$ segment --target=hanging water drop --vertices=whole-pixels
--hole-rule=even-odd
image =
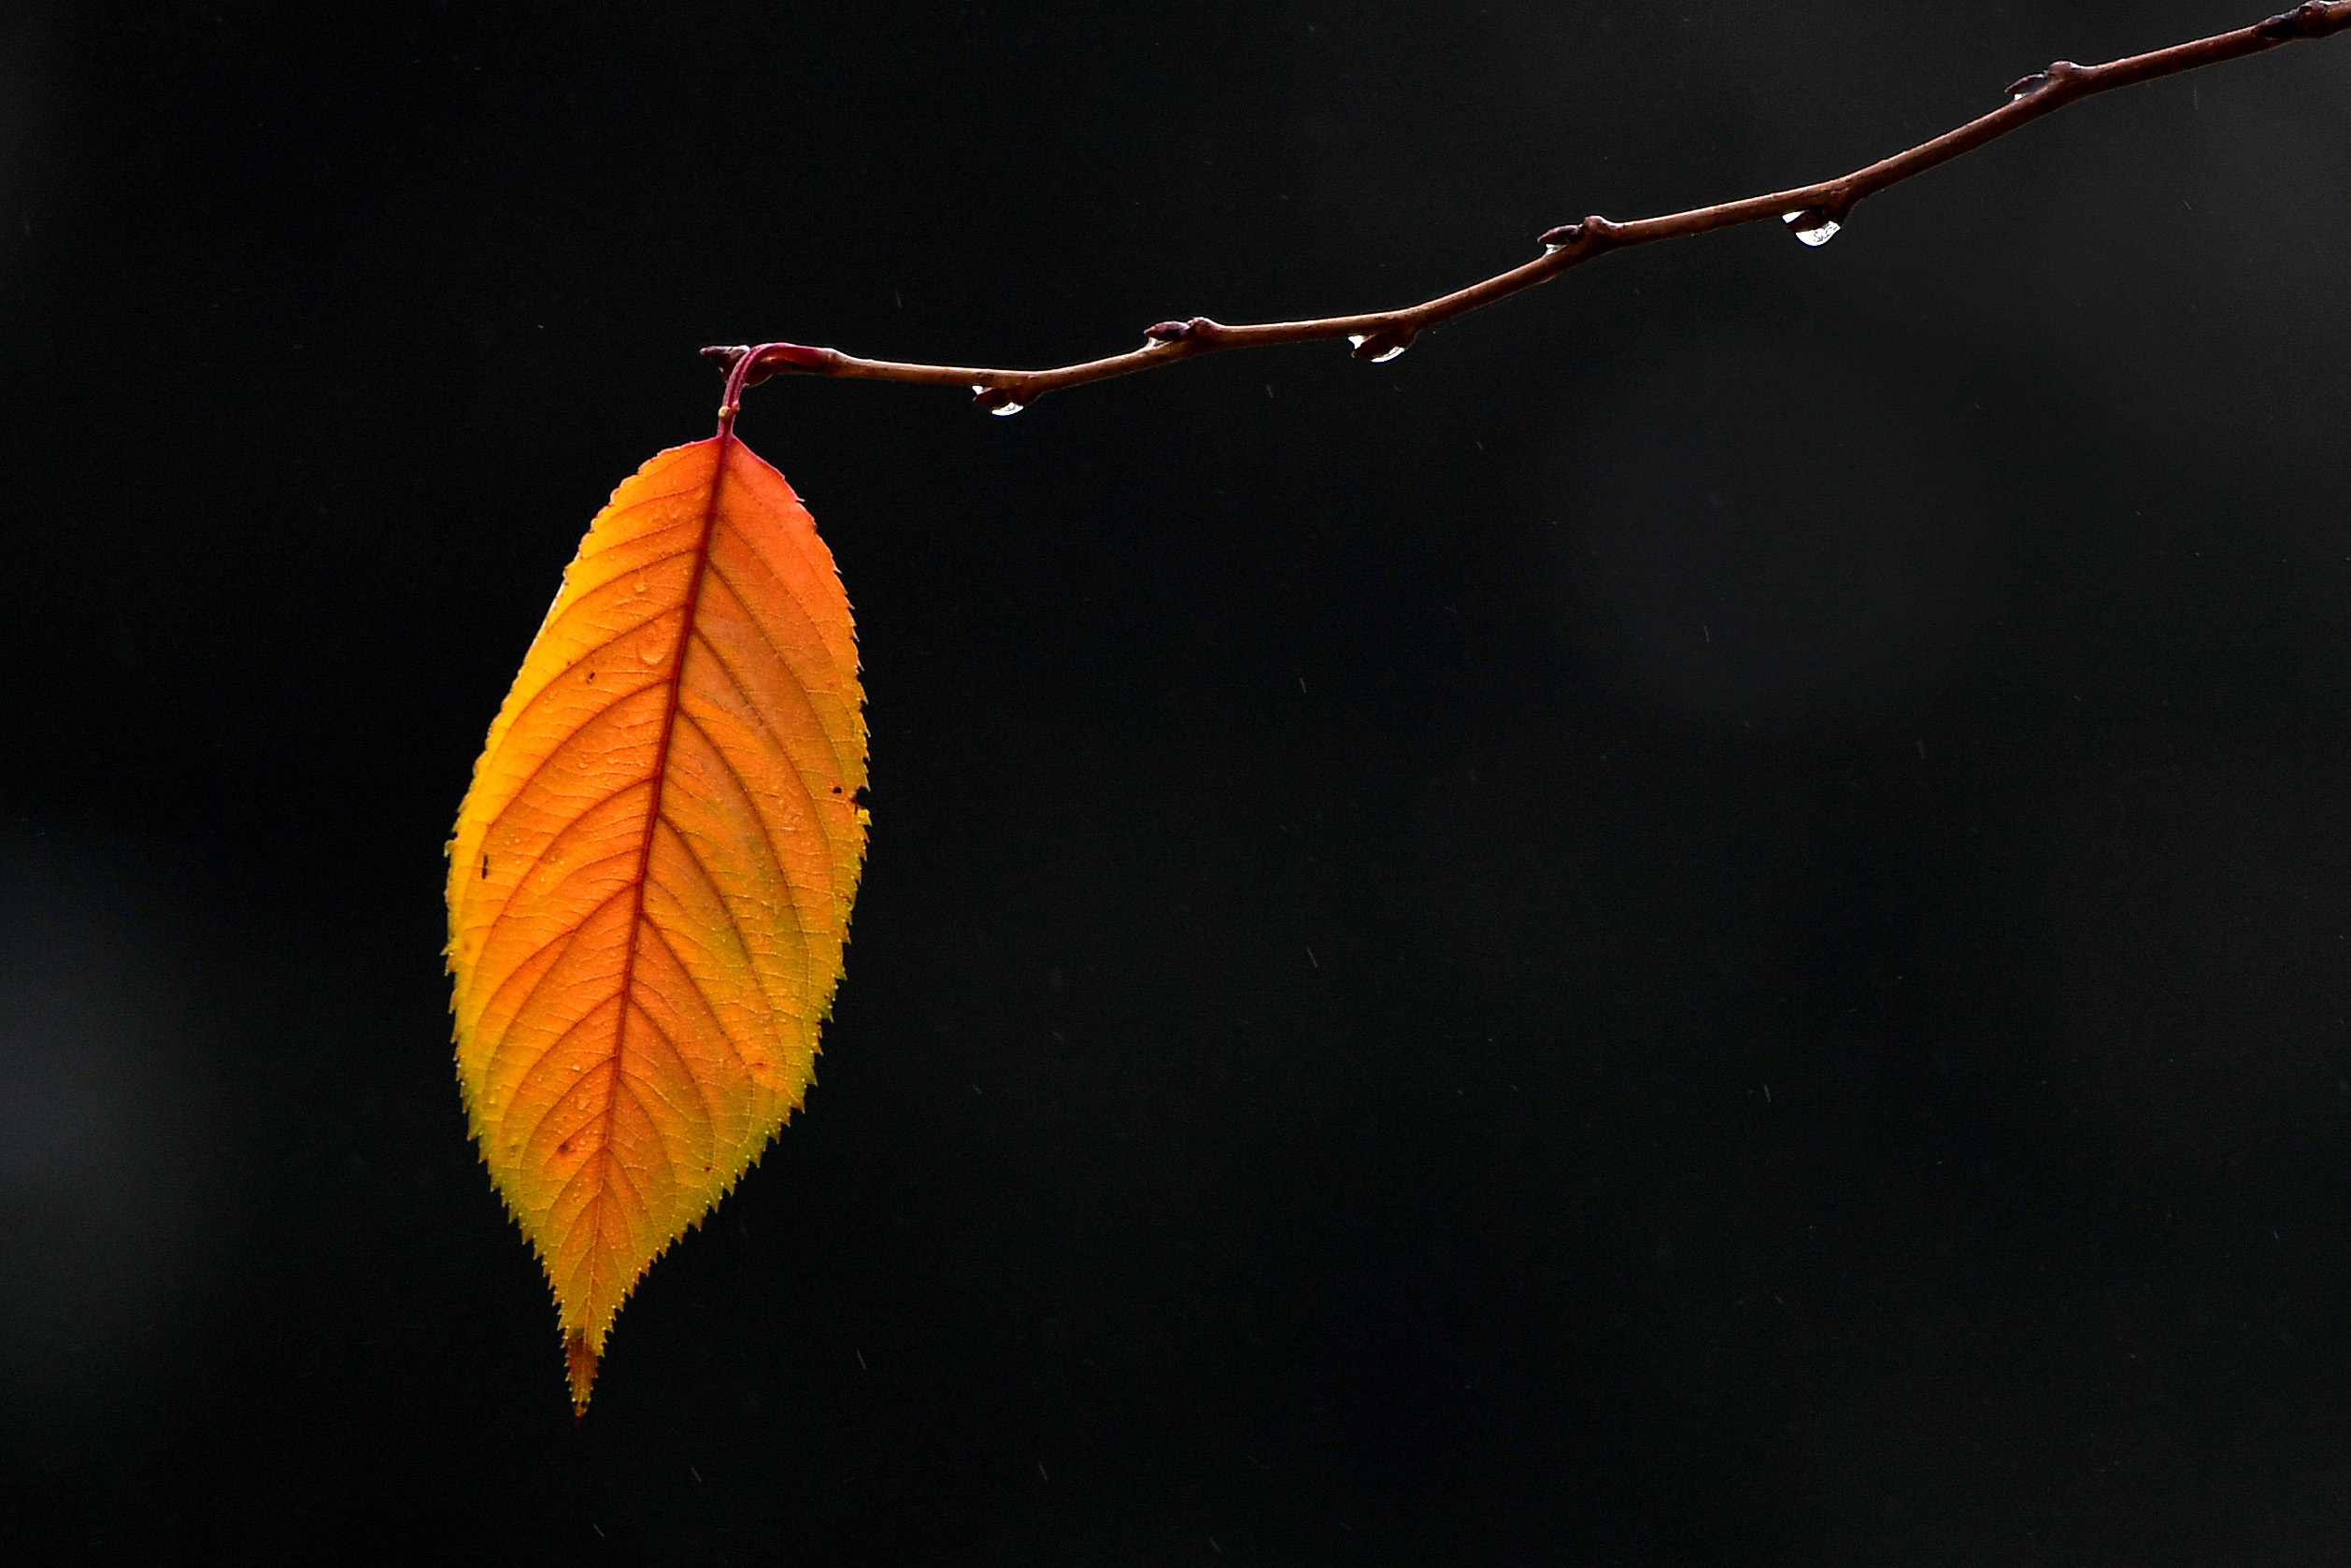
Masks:
[[[1840,232],[1842,226],[1838,221],[1817,210],[1797,210],[1783,214],[1783,221],[1805,246],[1816,248],[1825,245]]]
[[[1350,335],[1348,340],[1351,349],[1358,351],[1358,356],[1367,359],[1368,363],[1386,363],[1399,357],[1408,346],[1408,342],[1399,341],[1377,353],[1366,356],[1359,352],[1369,339],[1368,335]]]
[[[2012,103],[2032,96],[2045,88],[2073,78],[2081,68],[2070,62],[2059,61],[2043,70],[2019,78],[2010,84],[2006,91],[2007,100]]]
[[[988,410],[993,415],[999,417],[1008,417],[1022,411],[1028,406],[1023,403],[1016,401],[1007,401]]]

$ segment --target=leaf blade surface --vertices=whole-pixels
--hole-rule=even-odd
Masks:
[[[864,848],[865,734],[852,620],[832,557],[787,481],[730,433],[662,452],[620,486],[589,530],[491,732],[451,839],[448,893],[458,1071],[471,1126],[496,1187],[542,1261],[557,1299],[576,1406],[584,1409],[614,1314],[652,1259],[711,1209],[803,1101],[836,982]]]

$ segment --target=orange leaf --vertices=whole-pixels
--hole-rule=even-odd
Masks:
[[[583,1411],[616,1309],[653,1259],[715,1205],[802,1102],[837,978],[864,846],[865,734],[851,615],[830,552],[782,476],[727,432],[660,453],[622,485],[592,523],[491,731],[450,843],[449,899],[457,1065],[473,1132],[497,1188],[543,1262],[556,1295],[576,1407]]]

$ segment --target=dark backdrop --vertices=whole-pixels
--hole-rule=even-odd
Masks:
[[[1680,5],[218,4],[11,7],[0,21],[0,1544],[12,1552],[677,1562],[2315,1563],[2351,1559],[2351,549],[2344,364],[2351,362],[2351,40],[2306,47],[2091,103],[1874,201],[1824,250],[1760,228],[1614,257],[1366,367],[1329,346],[1224,357],[1055,397],[1009,421],[928,389],[787,379],[752,394],[742,430],[810,499],[858,606],[873,727],[873,852],[809,1110],[624,1311],[591,1414],[573,1424],[547,1291],[463,1136],[440,975],[442,846],[486,727],[589,517],[656,449],[707,434],[719,384],[696,347],[772,336],[941,362],[1045,364],[1121,349],[1164,316],[1251,320],[1405,303],[1524,259],[1541,229],[1594,210],[1625,218],[1834,174],[1969,117],[2053,56],[2095,60],[2254,20],[2250,4]]]

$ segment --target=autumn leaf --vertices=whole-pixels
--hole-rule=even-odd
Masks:
[[[590,528],[490,734],[451,839],[448,893],[457,1066],[473,1132],[497,1188],[542,1262],[555,1293],[576,1409],[584,1410],[614,1314],[648,1264],[730,1189],[804,1099],[837,977],[863,850],[866,743],[850,611],[829,550],[785,478],[724,428],[717,437],[663,451],[620,486]]]

